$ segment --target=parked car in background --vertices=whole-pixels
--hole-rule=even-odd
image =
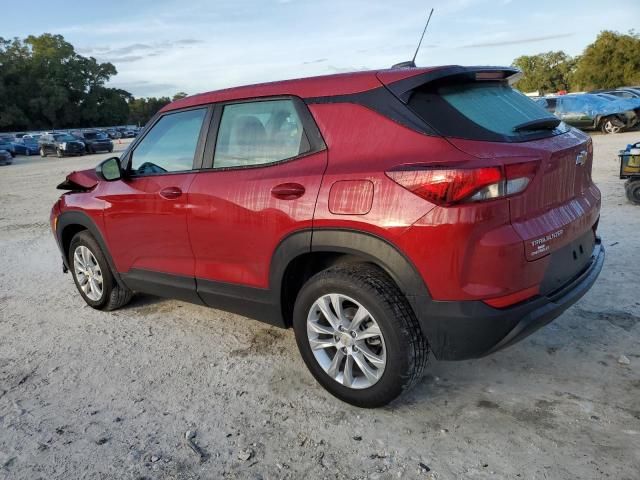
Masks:
[[[16,139],[13,143],[15,153],[20,155],[24,155],[28,156],[38,154],[39,150],[39,145],[37,140],[29,137],[25,136]]]
[[[638,123],[640,112],[632,108],[623,101],[611,101],[594,94],[571,94],[551,97],[541,97],[534,100],[567,124],[583,130],[600,130],[605,133],[617,133],[634,126]]]
[[[109,152],[113,152],[113,143],[105,133],[93,130],[85,130],[81,131],[75,131],[71,132],[73,135],[85,144],[85,149],[87,153],[95,153],[103,151]]]
[[[85,144],[69,133],[48,133],[41,136],[38,142],[40,155],[41,157],[45,157],[49,154],[54,154],[59,157],[74,155],[83,155],[85,152]]]
[[[131,129],[127,127],[117,127],[117,129],[116,130],[120,132],[123,139],[124,138],[133,138],[136,136],[136,132],[135,132]]]
[[[640,99],[640,88],[636,87],[619,87],[621,88],[610,90],[597,90],[589,93],[605,93],[619,98],[636,99]]]
[[[293,327],[301,356],[316,379],[337,398],[365,408],[384,405],[419,381],[431,352],[439,360],[460,360],[485,356],[515,343],[556,318],[590,289],[602,268],[605,253],[597,233],[602,195],[592,180],[593,145],[589,136],[565,124],[509,85],[519,71],[513,68],[448,66],[361,72],[241,87],[187,97],[163,108],[123,156],[107,159],[94,169],[71,173],[58,187],[66,191],[53,206],[50,220],[64,263],[84,301],[93,308],[109,311],[127,304],[135,291],[178,298],[239,313],[282,327]]]
[[[26,134],[21,138],[26,139],[32,139],[38,141],[38,140],[42,135],[38,133],[28,133],[30,134]]]
[[[9,152],[13,158],[14,155],[15,157],[15,148],[13,144],[14,138],[14,137],[6,135],[0,135],[0,150],[4,150]]]
[[[115,129],[108,129],[104,131],[110,139],[118,139],[122,138],[122,134],[118,131]]]
[[[12,164],[13,158],[12,154],[9,151],[0,149],[0,165],[8,165]]]

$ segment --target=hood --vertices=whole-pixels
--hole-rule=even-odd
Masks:
[[[58,185],[56,189],[74,191],[85,191],[90,190],[98,184],[99,180],[95,172],[95,169],[86,169],[88,170],[75,171],[66,176],[65,181]]]

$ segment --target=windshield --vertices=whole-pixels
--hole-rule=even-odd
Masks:
[[[68,134],[60,134],[58,135],[54,135],[54,139],[59,142],[66,142],[75,141],[78,139]]]

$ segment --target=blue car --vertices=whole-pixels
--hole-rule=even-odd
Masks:
[[[600,130],[604,133],[617,133],[633,127],[637,124],[640,118],[640,105],[636,105],[634,101],[621,99],[615,100],[604,98],[595,94],[571,94],[559,96],[539,98],[535,101],[567,124],[583,130]]]
[[[12,157],[15,156],[15,149],[12,142],[13,139],[9,137],[5,136],[0,136],[0,150],[4,150],[10,153]]]
[[[37,140],[30,138],[17,138],[12,144],[14,148],[14,154],[24,155],[28,156],[40,153],[39,152],[39,146]]]

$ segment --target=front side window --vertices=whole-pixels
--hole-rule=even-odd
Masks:
[[[214,168],[225,168],[251,166],[271,163],[289,159],[310,151],[310,144],[304,132],[303,125],[292,100],[272,100],[256,102],[226,105],[223,110],[220,126],[217,137],[213,164]]]
[[[203,121],[206,114],[206,108],[202,108],[164,115],[160,118],[133,151],[131,161],[131,172],[135,175],[148,175],[173,172],[187,171],[192,169],[194,158]]]

